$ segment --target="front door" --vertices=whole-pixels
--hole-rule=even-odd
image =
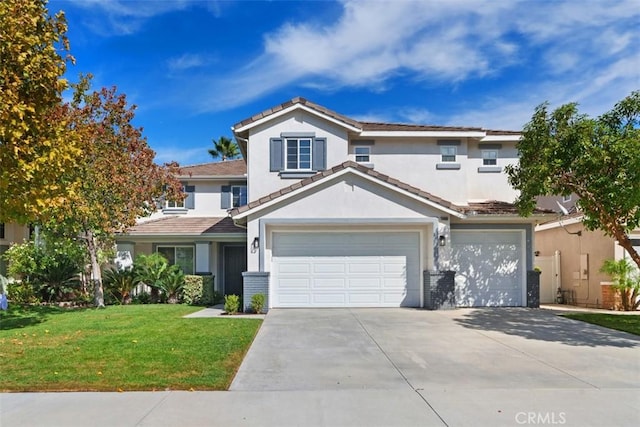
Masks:
[[[247,251],[246,246],[223,246],[223,260],[224,294],[227,295],[236,294],[242,299],[243,291],[243,279],[242,274],[247,268]]]

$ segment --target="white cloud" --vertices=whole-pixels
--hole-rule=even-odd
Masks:
[[[534,2],[482,2],[470,0],[450,1],[358,1],[344,0],[342,14],[335,22],[320,26],[305,22],[287,23],[265,35],[263,53],[243,68],[209,83],[208,100],[213,93],[220,102],[212,104],[204,100],[198,105],[201,110],[207,111],[238,106],[290,85],[333,91],[346,87],[366,88],[375,92],[392,88],[395,77],[438,84],[452,84],[489,76],[500,76],[504,69],[522,64],[533,64],[538,69],[536,79],[572,84],[577,80],[588,80],[594,78],[603,65],[618,60],[638,45],[638,35],[635,27],[640,11],[633,7],[634,0],[612,5],[607,1],[590,1],[588,5],[575,1]]]
[[[178,57],[171,58],[167,61],[167,65],[170,71],[175,72],[183,71],[195,68],[198,68],[206,65],[211,61],[205,55],[197,54],[192,54],[186,53]]]

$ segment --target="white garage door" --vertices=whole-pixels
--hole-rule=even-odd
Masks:
[[[283,233],[273,233],[271,294],[274,307],[392,307],[420,305],[420,273],[419,234],[410,232],[390,233],[339,233],[333,232],[311,233]]]
[[[493,306],[523,306],[523,292],[525,280],[524,231],[507,231],[495,230],[471,231],[451,230],[453,268],[456,272],[456,305],[464,307]]]

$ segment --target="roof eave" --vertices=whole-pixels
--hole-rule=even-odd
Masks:
[[[243,134],[253,128],[296,110],[303,110],[311,114],[315,115],[344,128],[352,132],[360,133],[362,129],[351,125],[328,115],[300,103],[296,103],[288,107],[265,116],[252,122],[238,128],[232,127],[232,131],[237,135]]]
[[[479,131],[431,131],[427,130],[415,131],[386,131],[376,130],[374,131],[362,131],[359,136],[360,137],[422,137],[447,138],[485,138],[487,133]]]

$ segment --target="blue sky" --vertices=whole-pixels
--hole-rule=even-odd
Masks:
[[[333,1],[77,0],[49,0],[49,12],[65,11],[69,26],[68,34],[76,65],[69,67],[68,77],[75,81],[79,72],[94,74],[94,87],[117,86],[137,108],[136,125],[142,127],[160,162],[175,160],[184,165],[212,161],[207,151],[219,136],[232,136],[230,126],[263,110],[300,95],[333,110],[359,120],[465,126],[518,130],[529,120],[536,105],[548,100],[553,108],[567,102],[578,102],[582,112],[596,116],[608,110],[618,101],[640,87],[640,0],[515,1],[511,0]]]

